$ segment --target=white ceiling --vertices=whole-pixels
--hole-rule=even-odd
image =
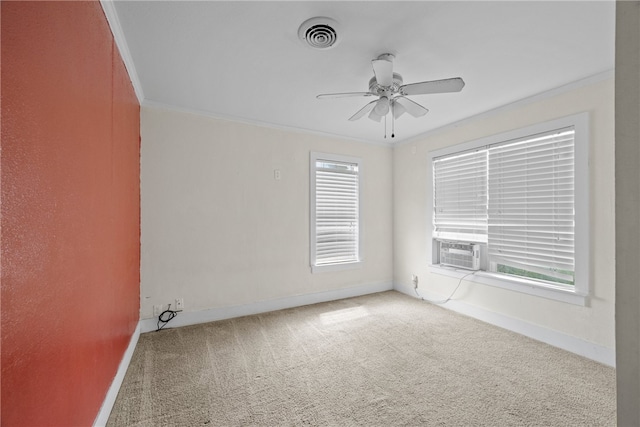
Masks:
[[[426,116],[414,118],[406,114],[395,121],[396,143],[507,104],[589,77],[612,70],[614,66],[615,1],[496,1],[326,2],[116,1],[114,5],[144,96],[144,103],[157,103],[219,117],[305,130],[372,142],[392,142],[383,138],[384,126],[365,117],[354,123],[346,120],[373,98],[315,99],[317,93],[367,91],[369,80],[373,75],[370,61],[383,53],[395,54],[394,71],[402,75],[405,83],[461,76],[467,84],[461,93],[420,95],[411,98],[431,110]],[[328,50],[314,50],[298,39],[297,30],[302,22],[314,16],[328,16],[338,21],[340,44]]]

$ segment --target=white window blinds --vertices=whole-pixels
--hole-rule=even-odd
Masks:
[[[465,153],[434,159],[433,163],[434,195],[434,211],[433,215],[434,237],[446,240],[455,240],[487,242],[487,152],[484,150]]]
[[[314,158],[312,162],[315,174],[314,208],[315,212],[312,254],[312,264],[316,266],[355,262],[359,261],[359,163],[320,158]]]
[[[491,146],[488,151],[488,242],[490,269],[494,271],[573,285],[574,276],[574,129],[564,129],[516,141]]]

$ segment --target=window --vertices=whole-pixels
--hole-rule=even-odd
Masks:
[[[470,265],[481,271],[480,276],[491,277],[512,288],[524,285],[583,295],[588,294],[588,185],[587,172],[588,168],[587,117],[583,114],[433,152],[431,156],[432,178],[432,264],[464,267]],[[477,257],[477,262],[462,263],[466,258]]]
[[[312,152],[310,158],[310,210],[311,214],[310,231],[311,252],[310,256],[312,271],[334,270],[356,266],[361,261],[360,248],[360,192],[361,160],[357,158]]]

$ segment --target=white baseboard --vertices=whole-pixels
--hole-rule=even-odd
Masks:
[[[93,424],[94,427],[105,427],[108,419],[125,376],[140,335],[140,323],[139,321],[131,338],[128,346],[122,358],[115,376],[106,395],[100,410]]]
[[[520,334],[565,350],[615,368],[615,350],[557,331],[523,321],[467,304],[461,301],[451,300],[445,304],[441,304],[442,307]],[[412,286],[394,284],[394,289],[402,293],[418,298]],[[433,294],[420,290],[421,295],[428,299],[439,300],[444,299],[442,295]]]
[[[255,314],[335,300],[392,290],[394,286],[389,282],[383,282],[309,294],[294,296],[271,300],[256,302],[243,305],[217,308],[193,312],[180,312],[165,328],[171,328],[197,324]],[[157,318],[140,320],[141,333],[155,331],[157,327]]]

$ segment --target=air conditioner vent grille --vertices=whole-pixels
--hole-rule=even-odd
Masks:
[[[305,21],[300,27],[298,31],[299,38],[305,42],[309,46],[315,49],[327,49],[335,46],[338,42],[337,22],[330,18],[322,17],[317,17]]]
[[[440,264],[442,265],[474,270],[479,270],[479,245],[470,243],[446,242],[440,242]]]

